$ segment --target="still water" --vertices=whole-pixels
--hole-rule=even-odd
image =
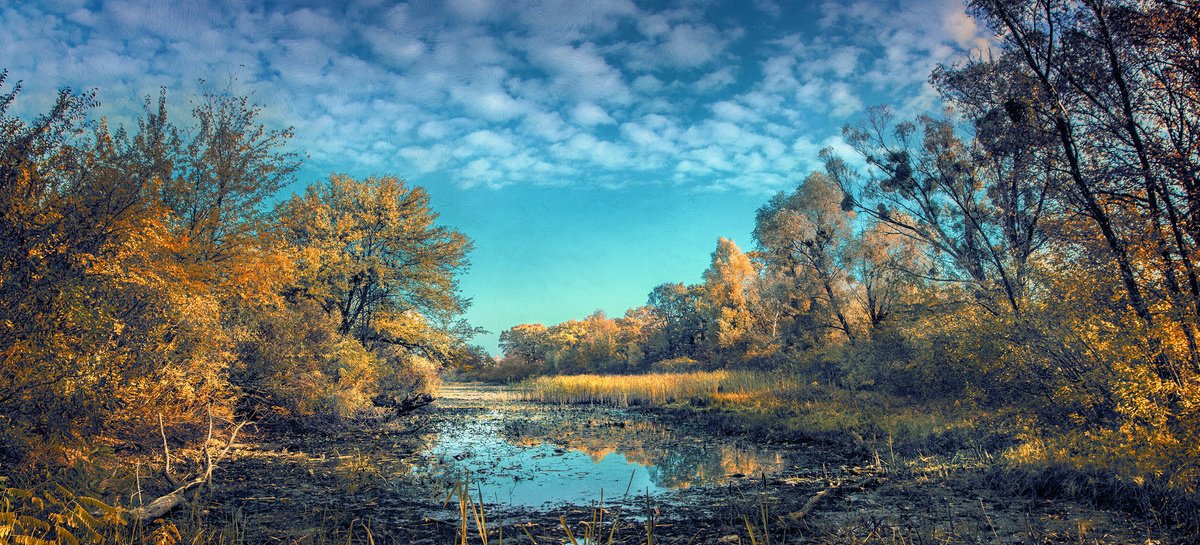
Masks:
[[[657,496],[685,488],[720,485],[734,479],[776,473],[787,467],[788,461],[783,453],[734,441],[675,429],[620,411],[603,408],[576,408],[568,410],[547,410],[531,403],[500,403],[461,418],[438,421],[423,456],[427,463],[416,471],[448,480],[458,480],[469,474],[472,491],[481,490],[486,503],[519,507],[548,507],[561,504],[586,505],[604,498],[605,503]]]

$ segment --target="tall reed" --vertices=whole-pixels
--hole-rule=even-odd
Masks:
[[[720,394],[761,394],[773,388],[772,378],[764,374],[740,371],[720,371],[673,373],[655,373],[636,375],[580,375],[536,377],[519,385],[520,396],[525,400],[558,403],[590,403],[623,407],[635,405],[655,406],[692,400],[713,400]]]

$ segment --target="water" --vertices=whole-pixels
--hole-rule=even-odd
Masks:
[[[563,504],[586,505],[604,498],[606,504],[649,496],[658,496],[689,487],[718,485],[740,478],[775,473],[788,466],[784,454],[719,438],[686,434],[649,421],[607,409],[550,411],[526,404],[517,404],[439,421],[423,457],[428,463],[416,471],[450,480],[459,480],[469,473],[472,491],[481,490],[486,504],[539,508]]]
[[[659,494],[666,489],[657,482],[658,468],[629,460],[623,453],[611,452],[596,458],[580,450],[564,448],[550,443],[519,445],[504,438],[501,418],[493,414],[475,421],[452,426],[443,422],[436,441],[428,453],[445,476],[455,478],[469,474],[472,488],[482,488],[485,502],[516,506],[537,507],[558,503],[586,504],[603,496],[610,499],[630,495]]]

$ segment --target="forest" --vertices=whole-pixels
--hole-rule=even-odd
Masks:
[[[0,78],[0,542],[159,542],[260,542],[238,534],[238,524],[169,511],[182,504],[202,505],[200,486],[221,488],[218,464],[250,434],[263,443],[340,433],[415,438],[444,378],[510,384],[527,401],[614,404],[666,411],[650,418],[708,418],[730,432],[825,445],[845,460],[874,457],[873,478],[853,484],[861,490],[900,476],[904,461],[973,449],[1005,494],[1061,498],[1125,510],[1194,538],[1200,531],[1200,14],[1195,2],[1020,2],[977,0],[968,12],[996,32],[998,49],[929,74],[944,110],[908,119],[881,105],[842,130],[853,155],[823,149],[820,170],[794,173],[798,183],[759,207],[750,241],[719,238],[700,283],[663,282],[620,318],[600,312],[558,324],[518,324],[500,333],[501,358],[471,344],[479,330],[462,317],[471,299],[458,288],[473,241],[440,220],[425,189],[392,175],[354,178],[336,173],[287,195],[305,155],[293,147],[294,130],[264,122],[264,105],[232,92],[211,92],[192,100],[190,119],[171,119],[167,90],[147,100],[136,126],[110,127],[95,94],[62,89],[50,109],[34,117],[12,115],[22,83]],[[966,530],[905,527],[907,540],[844,523],[847,534],[775,527],[765,501],[760,519],[730,516],[738,542],[841,542],[868,543],[965,542]],[[490,541],[482,489],[473,501],[469,474],[450,490],[459,505],[433,542]],[[334,468],[350,498],[385,479],[365,446]],[[329,533],[288,538],[295,542],[372,542],[388,530],[323,512]],[[630,542],[655,542],[655,514],[645,517]],[[830,484],[791,515],[806,517],[840,485]],[[565,518],[542,526],[541,540],[553,529],[577,540]],[[604,496],[588,530],[604,529]],[[141,497],[169,500],[162,513]]]

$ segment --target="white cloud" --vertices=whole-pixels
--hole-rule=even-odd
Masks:
[[[410,65],[428,52],[427,47],[421,40],[401,34],[387,28],[367,28],[361,35],[371,46],[374,53],[381,59],[393,66],[402,67]]]
[[[620,21],[638,14],[639,10],[631,0],[590,0],[583,2],[576,0],[542,0],[530,3],[517,11],[522,22],[540,34],[556,34],[570,39],[586,33],[606,33],[612,31]]]
[[[771,0],[754,0],[753,2],[754,8],[773,18],[778,18],[782,13],[782,9],[778,2]]]
[[[510,120],[529,112],[529,107],[502,91],[478,91],[470,88],[451,91],[465,108],[472,113],[491,121],[501,121]]]
[[[483,184],[493,184],[500,180],[500,174],[487,159],[476,159],[465,166],[460,172],[460,183],[467,187],[471,187]]]
[[[447,123],[437,120],[430,120],[424,122],[417,127],[417,135],[424,139],[435,140],[443,138],[449,133],[450,129]]]
[[[464,140],[468,145],[479,151],[492,155],[501,155],[510,153],[514,151],[515,147],[508,137],[496,133],[490,130],[478,130],[467,135]]]
[[[735,71],[735,66],[729,65],[709,73],[705,75],[695,82],[694,87],[699,93],[706,93],[715,90],[722,89],[736,82]]]
[[[608,64],[594,43],[585,43],[578,46],[566,44],[541,47],[528,51],[530,57],[536,65],[547,71],[550,77],[550,83],[558,93],[596,101],[620,104],[628,103],[631,97],[621,72]]]
[[[576,134],[564,143],[551,146],[552,151],[564,158],[580,161],[587,161],[603,167],[615,169],[620,168],[634,168],[629,151],[621,145],[605,140],[600,140],[589,134]]]
[[[413,146],[408,146],[403,148],[398,151],[398,155],[407,160],[414,165],[418,172],[423,174],[434,172],[446,165],[451,158],[451,152],[448,146],[440,144],[428,148]]]
[[[652,75],[646,74],[636,78],[631,85],[631,87],[640,92],[647,94],[659,92],[664,88],[663,82],[658,78]]]
[[[721,33],[711,26],[695,26],[688,24],[681,24],[673,28],[668,39],[662,46],[671,62],[678,66],[700,66],[712,60],[724,47],[726,40],[722,39]]]
[[[569,127],[558,112],[537,112],[526,117],[522,127],[531,135],[549,142],[558,142],[573,134],[573,130]]]
[[[921,0],[883,5],[863,0],[808,6],[755,0],[756,14],[731,14],[715,2],[687,2],[670,10],[623,0],[515,0],[499,7],[494,0],[451,0],[446,4],[363,2],[338,6],[267,4],[248,9],[224,0],[195,0],[146,6],[140,1],[31,0],[0,10],[0,49],[9,53],[13,79],[27,79],[20,107],[33,112],[48,108],[56,86],[96,87],[113,122],[129,121],[140,108],[140,98],[169,86],[176,120],[187,118],[185,98],[200,89],[197,78],[207,79],[206,89],[220,91],[232,78],[234,92],[251,92],[267,105],[266,119],[277,125],[296,124],[298,148],[309,151],[315,170],[409,169],[421,174],[492,187],[515,183],[620,185],[639,179],[676,179],[683,183],[748,191],[774,185],[800,167],[845,123],[882,96],[906,115],[936,107],[937,96],[923,81],[934,63],[952,60],[964,49],[987,44],[984,30],[963,13],[956,0]],[[830,30],[818,35],[793,29],[788,20],[817,15]],[[764,13],[776,19],[770,27],[749,27]]]
[[[616,123],[614,119],[602,108],[590,102],[584,102],[575,106],[572,111],[572,118],[579,124],[588,127],[599,125],[607,125]]]

